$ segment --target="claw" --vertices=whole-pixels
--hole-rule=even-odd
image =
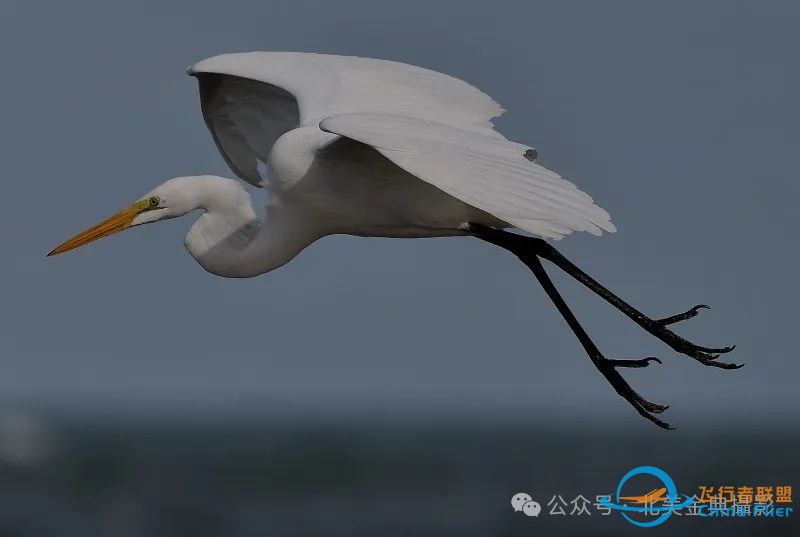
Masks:
[[[735,346],[720,348],[722,349],[715,349],[697,346],[690,343],[680,338],[682,341],[675,345],[670,345],[675,351],[686,355],[706,365],[712,365],[707,362],[711,362],[719,358],[721,353],[730,352]]]
[[[651,402],[640,395],[636,392],[633,392],[633,396],[636,401],[649,412],[661,414],[669,408],[669,405],[663,405]]]
[[[715,355],[710,359],[698,359],[699,362],[704,365],[729,370],[742,368],[745,364],[743,363],[739,364],[731,363],[711,361],[719,356]]]
[[[614,367],[619,367],[638,368],[647,367],[651,361],[656,362],[659,364],[662,364],[661,360],[655,357],[649,357],[641,359],[605,359]]]
[[[675,428],[653,415],[660,414],[666,411],[670,406],[654,403],[646,399],[633,389],[629,385],[616,370],[617,367],[646,367],[652,361],[662,363],[657,357],[648,357],[643,359],[633,360],[622,360],[608,359],[601,357],[597,364],[599,369],[612,385],[620,396],[621,396],[635,408],[639,414],[664,429],[670,430]]]
[[[669,405],[663,405],[650,402],[651,401],[643,400],[639,402],[645,407],[645,409],[652,413],[660,414],[666,411],[669,407]]]
[[[692,344],[687,341],[686,342],[685,346],[690,349],[703,352],[703,353],[716,354],[722,354],[730,352],[736,347],[735,345],[718,348],[710,348]]]
[[[641,415],[663,429],[668,430],[674,430],[675,427],[653,415],[654,414],[662,414],[669,406],[659,405],[643,400],[633,405],[640,415]]]
[[[666,326],[680,322],[694,317],[698,314],[700,309],[711,309],[708,305],[701,304],[693,307],[685,312],[664,318],[652,322],[661,326]]]
[[[665,327],[673,322],[694,316],[692,313],[702,306],[696,306],[687,312],[675,316],[660,320],[651,320],[642,325],[649,333],[668,345],[677,352],[684,354],[704,363],[709,360],[715,360],[719,355],[730,352],[735,349],[735,345],[718,348],[714,348],[697,345],[676,334]]]

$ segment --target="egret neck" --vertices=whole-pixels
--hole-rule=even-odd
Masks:
[[[313,230],[312,222],[299,206],[282,203],[280,196],[270,196],[263,219],[259,219],[253,208],[251,197],[238,181],[214,176],[189,177],[181,192],[195,196],[195,206],[204,211],[185,237],[185,246],[189,252],[206,271],[220,276],[235,278],[251,277],[268,272],[283,265],[292,259],[303,249],[322,235]]]

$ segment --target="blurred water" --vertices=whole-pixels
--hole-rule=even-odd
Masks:
[[[636,433],[597,424],[561,426],[553,423],[518,424],[437,420],[397,420],[379,424],[362,421],[297,422],[224,421],[34,418],[17,417],[0,424],[0,532],[1,537],[98,536],[120,537],[203,536],[408,536],[615,535],[647,532],[660,535],[701,532],[705,535],[799,535],[796,518],[718,519],[674,516],[660,526],[647,530],[630,525],[617,512],[604,516],[590,505],[590,515],[549,516],[546,502],[555,494],[569,501],[580,494],[590,499],[614,491],[621,477],[636,465],[655,465],[670,473],[681,493],[696,494],[699,486],[797,486],[800,469],[796,456],[800,435],[777,426],[667,432],[636,427]],[[543,505],[543,514],[535,519],[513,511],[509,503],[512,493],[528,492]]]

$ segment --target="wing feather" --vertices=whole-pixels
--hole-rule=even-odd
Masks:
[[[220,152],[236,175],[254,186],[261,186],[262,180],[259,170],[259,161],[266,162],[268,153],[276,140],[287,131],[296,127],[299,122],[299,110],[295,98],[281,88],[257,81],[211,73],[197,73],[201,99],[201,107],[206,124]]]
[[[386,60],[289,52],[257,52],[221,55],[198,62],[188,72],[199,79],[203,115],[220,151],[236,175],[254,185],[261,185],[261,171],[274,142],[284,133],[302,125],[318,125],[324,130],[368,144],[402,168],[455,197],[524,230],[543,237],[558,238],[574,231],[602,232],[615,230],[608,213],[570,182],[526,158],[529,147],[509,141],[494,130],[491,120],[504,110],[488,96],[464,81],[430,70]]]
[[[530,161],[525,156],[527,146],[489,135],[423,119],[386,114],[356,113],[325,118],[320,124],[321,129],[370,145],[401,168],[455,197],[519,228],[541,237],[557,239],[574,231],[586,231],[598,236],[602,230],[612,232],[616,230],[607,212],[595,204],[590,196],[552,171]]]
[[[432,70],[388,60],[297,52],[251,52],[220,55],[197,62],[188,69],[189,74],[195,76],[212,73],[256,81],[281,88],[295,97],[300,109],[300,124],[315,125],[326,117],[345,113],[378,112],[433,119],[442,123],[493,133],[491,119],[504,113],[502,107],[487,95],[464,81]]]
[[[283,133],[302,125],[317,125],[323,118],[340,114],[363,112],[378,112],[433,119],[440,122],[502,138],[494,129],[490,120],[503,112],[502,108],[488,96],[464,81],[431,70],[391,61],[364,58],[293,52],[252,52],[220,55],[200,61],[188,69],[189,74],[198,78],[204,119],[220,152],[236,175],[250,183],[260,187],[259,161],[265,162],[272,145]]]

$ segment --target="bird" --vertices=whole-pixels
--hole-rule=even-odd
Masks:
[[[615,359],[602,355],[552,282],[541,261],[547,261],[591,290],[669,347],[707,366],[734,370],[742,365],[717,360],[735,347],[711,348],[693,344],[670,330],[670,326],[696,316],[707,305],[698,305],[682,313],[659,319],[645,315],[596,281],[567,259],[551,243],[573,232],[616,232],[608,212],[574,184],[539,164],[537,149],[508,139],[495,129],[492,120],[506,111],[489,96],[467,82],[439,72],[389,60],[298,52],[247,52],[218,55],[195,63],[187,70],[198,82],[201,114],[220,153],[238,180],[210,175],[171,178],[117,213],[59,245],[47,255],[54,256],[130,228],[200,212],[183,241],[189,253],[208,273],[231,278],[255,277],[281,267],[316,240],[334,234],[394,238],[473,237],[508,250],[530,269],[593,363],[610,384],[640,415],[666,430],[674,428],[659,416],[669,407],[648,401],[632,388],[618,370],[660,364],[659,358]],[[256,213],[246,185],[265,188],[267,195],[263,214]]]

